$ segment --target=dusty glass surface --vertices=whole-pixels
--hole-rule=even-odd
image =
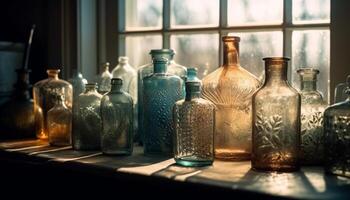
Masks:
[[[200,79],[216,69],[218,65],[219,41],[219,35],[215,33],[211,34],[177,34],[171,35],[171,47],[177,52],[176,56],[174,60],[186,66],[193,66],[198,68],[198,76]]]
[[[292,34],[292,70],[293,72],[300,68],[312,66],[320,71],[318,88],[320,92],[324,95],[324,99],[328,102],[330,97],[329,93],[330,61],[330,30],[315,30],[299,31],[295,30]],[[299,78],[296,73],[292,73],[292,86],[299,89]]]
[[[219,1],[207,0],[171,0],[171,27],[176,28],[187,27],[214,27],[219,25]]]
[[[125,3],[126,26],[126,30],[134,30],[155,29],[160,29],[162,26],[162,13],[163,1],[161,0],[126,0]]]
[[[283,0],[262,0],[264,1],[258,0],[228,0],[228,7],[227,5],[228,13],[228,26],[236,26],[257,25],[278,24],[282,24],[283,16]]]
[[[278,57],[268,58],[264,58],[265,62],[265,71],[266,75],[264,85],[254,94],[252,103],[253,105],[253,126],[252,143],[253,147],[252,154],[252,168],[257,170],[270,171],[294,171],[299,169],[300,130],[300,110],[301,98],[299,93],[288,84],[287,76],[288,58]]]
[[[332,0],[293,0],[292,2],[293,10],[292,8],[293,22],[294,24],[313,23],[329,23],[330,21],[330,1]]]
[[[162,36],[158,34],[157,34],[152,35],[132,36],[126,36],[125,41],[126,50],[125,48],[126,55],[124,55],[130,58],[129,62],[131,66],[133,66],[138,69],[138,67],[147,63],[151,63],[152,61],[148,53],[149,53],[151,49],[161,49],[162,47]]]
[[[222,38],[223,44],[223,65],[202,79],[202,83],[203,87],[202,92],[203,97],[215,104],[216,108],[215,136],[215,157],[219,159],[230,160],[246,160],[250,159],[251,150],[252,112],[251,102],[253,93],[257,90],[260,85],[260,83],[256,77],[240,66],[239,59],[239,37],[226,36]]]

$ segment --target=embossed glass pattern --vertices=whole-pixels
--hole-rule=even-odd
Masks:
[[[60,70],[56,69],[47,69],[48,78],[44,80],[38,82],[34,85],[33,90],[34,108],[35,122],[36,134],[37,138],[42,139],[48,139],[47,120],[47,112],[55,105],[56,99],[56,93],[64,88],[65,105],[70,109],[72,108],[72,85],[65,81],[58,78],[58,73],[59,75]]]
[[[97,85],[94,83],[86,84],[85,92],[79,95],[77,103],[78,114],[77,119],[77,126],[73,127],[78,129],[73,131],[72,140],[73,138],[73,148],[77,150],[100,150],[100,137],[101,127],[100,106],[102,95],[96,91]]]
[[[324,151],[323,132],[323,113],[326,107],[326,105],[323,100],[322,94],[317,90],[317,74],[319,74],[319,70],[312,68],[302,68],[296,71],[300,76],[300,80],[301,108],[301,153],[300,151],[301,164],[306,165],[315,165],[322,164]]]
[[[260,83],[256,77],[240,66],[239,61],[239,37],[227,36],[223,38],[224,56],[223,60],[224,64],[213,72],[203,78],[202,82],[203,86],[202,94],[204,98],[215,104],[216,108],[215,137],[215,157],[219,159],[230,160],[246,160],[250,159],[251,149],[252,113],[251,102],[253,93],[258,89]]]
[[[152,75],[148,76],[143,79],[143,107],[144,115],[143,119],[144,141],[144,148],[145,154],[159,154],[172,155],[173,151],[173,137],[174,133],[172,112],[173,104],[184,97],[183,84],[183,80],[178,76],[167,73],[168,60],[162,57],[161,58],[155,57],[153,60],[154,68],[154,72]]]
[[[175,133],[174,150],[174,157],[177,164],[185,166],[198,166],[211,165],[214,159],[214,152],[215,108],[212,103],[200,97],[200,92],[201,82],[192,82],[186,81],[186,96],[185,100],[176,101],[173,112]]]
[[[301,99],[300,95],[295,89],[291,87],[287,80],[287,70],[288,58],[278,57],[264,58],[265,64],[265,70],[266,76],[264,85],[254,94],[252,103],[253,107],[253,134],[252,143],[253,147],[252,154],[252,168],[258,170],[287,171],[299,170],[300,127],[300,109]]]
[[[111,82],[111,91],[104,95],[101,101],[101,113],[102,123],[101,142],[101,146],[102,152],[106,154],[119,155],[131,155],[133,148],[133,101],[131,96],[123,90],[123,83],[122,79],[118,78],[113,78]]]
[[[350,76],[348,76],[346,81],[347,85],[346,93],[348,94],[348,98],[344,102],[337,103],[327,108],[324,113],[324,119],[325,153],[325,172],[343,176],[350,177]]]

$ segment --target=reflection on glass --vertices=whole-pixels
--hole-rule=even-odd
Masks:
[[[150,58],[149,53],[151,49],[161,49],[162,45],[162,39],[161,35],[148,35],[146,36],[127,36],[125,40],[126,46],[126,56],[130,58],[129,63],[133,66],[138,67],[146,63],[151,63],[151,59]]]
[[[189,34],[187,35],[171,35],[171,48],[175,50],[177,54],[176,53],[175,61],[182,64],[186,66],[193,66],[198,68],[198,76],[201,80],[205,75],[215,70],[219,64],[218,65],[219,39],[219,34]]]
[[[269,24],[281,24],[283,19],[283,0],[263,0],[265,1],[259,0],[228,0],[228,7],[227,5],[228,13],[227,11],[228,17],[228,25],[233,26],[258,25]]]
[[[329,23],[330,21],[330,0],[293,0],[293,22],[294,24],[309,23]]]
[[[171,0],[171,26],[175,27],[186,26],[190,25],[191,26],[218,26],[219,20],[219,1],[207,0]]]
[[[306,31],[293,31],[292,38],[292,72],[295,72],[297,69],[307,67],[312,67],[320,71],[318,89],[324,96],[324,100],[329,101],[329,80],[330,62],[329,64],[330,56],[330,37],[329,30],[308,30]],[[292,83],[294,87],[300,89],[299,78],[296,73],[292,73]]]
[[[126,30],[145,29],[160,29],[162,26],[162,0],[127,0],[126,2],[125,0],[126,20]]]
[[[245,45],[240,45],[240,61],[242,66],[247,70],[252,73],[263,83],[264,77],[264,70],[262,61],[261,61],[263,57],[270,56],[283,56],[283,36],[282,31],[272,31],[270,32],[240,32],[230,33],[227,35],[238,35],[241,39],[241,43]]]

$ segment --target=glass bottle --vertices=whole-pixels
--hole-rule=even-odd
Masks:
[[[117,155],[131,155],[133,148],[133,101],[131,96],[123,90],[123,83],[122,79],[118,78],[112,78],[111,83],[111,91],[104,95],[101,101],[101,113],[102,125],[101,142],[101,146],[102,152],[106,154]]]
[[[187,70],[187,77],[186,81],[193,82],[199,82],[200,84],[202,83],[200,79],[197,76],[198,71],[197,68],[191,67],[190,66]]]
[[[325,160],[325,171],[328,173],[344,176],[350,177],[350,166],[349,162],[350,158],[350,76],[348,76],[346,81],[347,87],[345,91],[349,97],[345,101],[335,104],[327,108],[324,113],[324,124]]]
[[[211,165],[214,159],[214,140],[215,106],[210,102],[201,98],[201,82],[194,82],[186,81],[186,95],[185,100],[177,101],[175,105],[174,104],[173,116],[175,132],[174,151],[174,157],[177,164],[185,166],[200,166]]]
[[[143,123],[144,133],[144,148],[145,154],[161,154],[172,155],[173,149],[173,139],[174,131],[172,122],[172,108],[175,102],[183,98],[183,82],[179,76],[167,74],[167,70],[168,60],[165,58],[157,58],[159,57],[153,59],[154,68],[154,72],[152,75],[148,76],[143,79],[143,97],[144,119]]]
[[[61,89],[63,90],[57,92],[53,97],[56,101],[54,107],[49,110],[47,114],[47,120],[48,136],[50,145],[57,146],[66,146],[71,145],[71,132],[72,114],[71,110],[65,105],[64,100],[64,88]]]
[[[103,95],[104,94],[110,91],[111,86],[110,83],[112,78],[112,74],[109,71],[110,62],[106,62],[104,65],[103,71],[99,78],[98,92]]]
[[[137,100],[137,73],[135,69],[128,63],[129,58],[124,56],[120,56],[122,57],[119,57],[119,62],[117,66],[112,70],[112,74],[113,78],[121,78],[123,81],[122,89],[126,92],[131,95],[135,104],[136,104]]]
[[[48,139],[47,122],[47,112],[54,106],[56,101],[55,96],[57,90],[62,90],[64,87],[64,94],[65,104],[70,110],[72,107],[72,85],[66,81],[59,79],[58,75],[60,71],[59,69],[47,69],[48,78],[40,81],[35,84],[33,88],[34,108],[35,121],[36,131],[37,138],[42,139]]]
[[[77,126],[73,127],[78,129],[73,131],[72,140],[73,138],[73,148],[77,150],[100,150],[100,133],[102,124],[100,114],[100,106],[102,95],[97,92],[97,83],[87,83],[86,86],[85,92],[79,95],[77,103],[78,115],[77,122]]]
[[[73,90],[73,103],[75,99],[77,99],[78,96],[85,91],[85,85],[87,84],[87,80],[85,79],[81,73],[76,70],[73,70],[73,74],[72,78],[67,81],[72,84]]]
[[[319,74],[319,70],[312,68],[302,68],[296,71],[300,75],[301,87],[300,85],[301,103],[301,142],[300,163],[304,165],[317,165],[322,163],[323,155],[323,113],[326,107],[321,93],[317,89],[317,74]]]
[[[143,140],[144,135],[143,131],[145,130],[143,126],[143,104],[144,106],[143,99],[143,80],[144,78],[153,74],[153,67],[154,69],[153,63],[152,63],[144,65],[138,68],[137,73],[137,85],[138,91],[137,97],[138,103],[138,107],[137,111],[138,115],[138,134],[141,140]],[[184,82],[186,79],[187,71],[186,67],[183,66],[178,64],[173,60],[175,53],[176,52],[172,49],[151,49],[150,53],[152,60],[161,58],[165,58],[169,61],[167,69],[167,73],[179,76],[183,81],[183,88],[184,86]],[[183,93],[185,93],[184,88],[183,89]]]
[[[253,147],[252,152],[252,168],[257,170],[286,171],[294,171],[299,169],[300,128],[300,113],[301,99],[300,95],[289,83],[287,79],[288,58],[280,57],[270,57],[262,59],[265,61],[265,84],[253,95],[253,132],[252,143]]]
[[[258,88],[260,83],[256,77],[240,66],[239,61],[239,45],[240,37],[226,36],[222,38],[223,44],[223,65],[202,79],[202,83],[203,87],[202,92],[203,97],[216,105],[215,141],[215,157],[224,160],[249,160],[251,153],[251,136],[252,126],[251,122],[252,118],[252,95]]]

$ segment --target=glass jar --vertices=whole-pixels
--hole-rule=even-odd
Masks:
[[[350,162],[349,164],[350,156],[350,76],[348,76],[346,81],[347,87],[345,91],[348,97],[345,101],[335,104],[327,108],[324,113],[324,125],[325,159],[325,172],[337,175],[350,177]]]
[[[65,105],[70,109],[72,108],[72,85],[66,81],[59,79],[58,75],[60,71],[59,69],[47,69],[48,78],[40,81],[35,84],[33,88],[34,107],[34,111],[36,128],[36,134],[37,138],[42,139],[48,139],[47,120],[47,113],[55,104],[56,100],[55,96],[57,91],[64,90]]]
[[[200,166],[211,165],[214,159],[214,140],[215,106],[210,102],[201,98],[201,82],[192,82],[186,81],[186,95],[185,100],[181,100],[175,103],[173,111],[175,132],[174,151],[174,158],[177,164],[185,166]]]
[[[193,82],[199,82],[200,84],[202,83],[200,79],[199,79],[197,75],[198,71],[197,68],[191,67],[190,66],[187,70],[187,77],[186,81]]]
[[[138,107],[137,111],[138,115],[138,134],[141,140],[143,140],[144,135],[143,131],[145,130],[143,126],[143,104],[144,106],[143,99],[143,79],[148,76],[152,75],[153,73],[154,68],[153,63],[152,63],[144,65],[138,68],[137,73],[137,84],[138,92],[137,96],[138,102]],[[183,66],[176,63],[173,59],[175,54],[174,50],[170,49],[154,49],[150,51],[150,53],[152,60],[161,58],[165,58],[169,61],[167,69],[167,73],[172,75],[176,75],[182,78],[183,82],[183,88],[184,86],[184,82],[186,79],[187,72],[186,67]],[[183,89],[183,93],[185,93],[184,87]]]
[[[323,113],[326,107],[326,105],[323,100],[322,94],[317,90],[317,74],[319,74],[319,70],[312,68],[302,68],[296,71],[300,75],[300,79],[301,109],[301,143],[300,160],[300,164],[305,165],[317,165],[322,164],[323,156],[324,152],[323,145]]]
[[[157,57],[153,59],[154,68],[154,72],[152,75],[148,76],[143,79],[143,100],[144,118],[143,122],[144,134],[144,150],[145,154],[157,154],[172,155],[173,151],[173,140],[174,130],[172,122],[172,108],[175,102],[183,98],[183,80],[179,77],[175,75],[171,75],[167,73],[168,60],[165,58]]]
[[[71,110],[65,105],[64,100],[64,88],[62,88],[62,90],[57,92],[53,97],[56,101],[54,107],[49,110],[47,114],[47,120],[48,136],[50,145],[57,146],[66,146],[71,145],[71,132],[72,114]]]
[[[216,108],[215,137],[215,157],[224,160],[249,160],[251,153],[251,136],[252,126],[251,122],[252,118],[252,96],[259,87],[260,83],[256,77],[240,66],[239,61],[239,45],[240,37],[226,36],[222,38],[223,44],[223,66],[222,66],[202,79],[202,83],[203,87],[202,92],[203,97],[215,104]]]
[[[113,155],[131,155],[133,148],[133,101],[131,96],[123,90],[123,83],[122,79],[118,78],[112,78],[111,83],[111,91],[104,95],[101,101],[101,113],[102,123],[101,144],[101,148],[103,153]]]
[[[110,62],[106,62],[103,67],[104,70],[103,71],[98,79],[98,92],[103,95],[104,94],[110,91],[111,87],[110,83],[112,78],[112,74],[109,71]]]
[[[86,86],[85,92],[79,95],[77,103],[78,114],[77,121],[77,126],[73,127],[78,129],[73,131],[72,140],[73,138],[73,148],[77,150],[100,150],[100,135],[102,124],[100,114],[100,106],[102,95],[97,92],[97,83],[87,83]]]
[[[299,93],[289,84],[287,79],[288,63],[289,58],[279,57],[271,57],[262,59],[265,61],[265,84],[253,95],[253,132],[252,143],[253,147],[252,154],[252,168],[257,170],[280,171],[294,171],[299,169],[300,130],[300,114],[301,98]]]

